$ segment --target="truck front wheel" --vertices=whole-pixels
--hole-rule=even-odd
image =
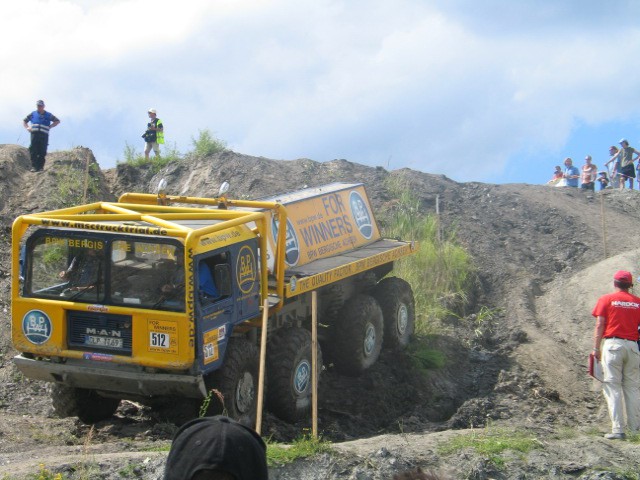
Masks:
[[[267,376],[268,380],[267,399],[269,410],[281,419],[292,422],[305,418],[309,415],[311,405],[312,383],[312,356],[311,335],[307,330],[297,327],[283,329],[275,333],[269,345]],[[319,374],[322,367],[322,357],[319,345],[318,347],[317,370]]]
[[[365,294],[360,294],[348,300],[337,315],[333,322],[331,340],[332,344],[331,348],[336,368],[342,373],[355,376],[360,374],[373,365],[378,359],[381,349],[383,338],[383,315],[380,307],[374,298]]]
[[[373,290],[373,294],[380,306],[383,314],[384,322],[384,346],[394,349],[402,349],[407,346],[413,334],[415,325],[415,303],[413,293],[411,287],[405,280],[395,277],[387,277],[380,281]]]
[[[50,392],[54,411],[60,418],[76,416],[83,422],[87,424],[91,424],[112,417],[119,405],[120,400],[101,396],[93,390],[69,387],[55,383],[50,386]]]
[[[224,399],[224,406],[227,415],[247,426],[255,427],[257,403],[259,359],[259,353],[257,347],[247,340],[240,337],[235,337],[230,339],[227,346],[223,366],[213,374],[213,386],[219,389]]]

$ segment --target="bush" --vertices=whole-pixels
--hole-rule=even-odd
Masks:
[[[203,130],[199,130],[198,138],[196,139],[192,137],[192,141],[194,148],[194,152],[196,155],[205,157],[225,150],[227,145],[224,141],[216,138],[207,128]]]

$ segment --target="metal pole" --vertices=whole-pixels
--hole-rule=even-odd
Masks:
[[[261,435],[262,416],[263,412],[264,394],[265,367],[266,361],[267,332],[269,308],[268,299],[265,299],[263,305],[262,328],[261,338],[260,357],[258,388],[258,390],[256,424],[256,432]]]
[[[311,375],[312,383],[312,434],[313,438],[318,438],[318,423],[317,419],[318,413],[318,408],[317,387],[318,379],[317,362],[318,362],[317,353],[317,289],[312,292],[312,377]]]

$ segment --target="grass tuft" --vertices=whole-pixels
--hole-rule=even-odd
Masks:
[[[268,465],[272,467],[284,465],[292,462],[300,458],[307,458],[322,453],[328,453],[333,451],[330,442],[320,438],[316,439],[308,435],[306,435],[296,440],[290,445],[285,445],[274,443],[267,439],[267,457]]]
[[[512,451],[526,454],[533,450],[544,448],[542,443],[534,436],[521,431],[511,429],[493,428],[487,428],[483,430],[476,431],[466,434],[458,435],[438,446],[438,453],[441,455],[448,455],[457,453],[470,448],[474,450],[479,454],[488,458],[495,466],[500,467],[504,466],[504,460],[500,455],[506,451]]]

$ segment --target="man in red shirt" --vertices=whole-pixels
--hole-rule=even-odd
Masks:
[[[594,354],[602,362],[603,374],[603,393],[606,399],[612,424],[612,432],[605,435],[606,439],[625,439],[625,431],[624,410],[626,409],[629,430],[636,434],[640,426],[640,353],[638,349],[638,327],[640,323],[640,297],[630,294],[629,290],[633,285],[632,274],[627,271],[618,271],[614,276],[615,292],[601,296],[591,314],[597,318],[594,334]]]

